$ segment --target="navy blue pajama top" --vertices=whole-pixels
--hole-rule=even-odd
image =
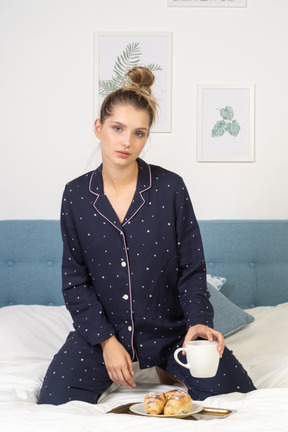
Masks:
[[[132,202],[122,225],[103,191],[102,166],[68,183],[64,192],[61,213],[61,225],[63,241],[63,261],[62,265],[63,291],[66,307],[71,313],[75,328],[92,347],[115,334],[134,360],[138,360],[141,368],[151,367],[164,361],[190,327],[196,324],[203,324],[213,327],[213,309],[209,300],[210,295],[207,289],[205,263],[201,237],[187,189],[181,177],[158,166],[149,165],[142,160],[138,159],[139,170],[137,188]]]

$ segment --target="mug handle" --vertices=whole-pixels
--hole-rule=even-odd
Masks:
[[[178,364],[179,364],[184,367],[188,369],[190,369],[189,365],[188,364],[188,363],[185,364],[179,360],[178,355],[178,353],[185,350],[185,348],[179,348],[175,350],[174,354],[174,358]]]

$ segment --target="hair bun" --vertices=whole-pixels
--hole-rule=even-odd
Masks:
[[[133,85],[140,88],[145,88],[146,91],[150,94],[151,94],[151,88],[154,82],[155,77],[151,70],[145,67],[138,66],[128,71],[126,75],[131,83],[129,83],[132,87]]]
[[[116,105],[130,105],[139,110],[146,110],[149,116],[149,129],[156,120],[158,104],[156,99],[152,93],[151,88],[154,82],[154,75],[152,71],[145,67],[137,66],[130,70],[129,70],[125,77],[126,79],[125,85],[107,95],[102,104],[100,114],[100,119],[103,124],[107,117],[111,116]]]

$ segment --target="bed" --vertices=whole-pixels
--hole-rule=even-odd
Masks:
[[[165,391],[176,387],[161,383],[154,368],[136,373],[137,386],[134,390],[113,386],[102,396],[97,406],[75,401],[59,406],[37,405],[37,399],[45,371],[53,356],[62,344],[72,326],[71,318],[63,305],[60,274],[61,256],[61,239],[58,221],[42,220],[0,221],[0,421],[0,430],[4,432],[29,431],[73,431],[77,432],[100,431],[164,431],[168,430],[181,431],[186,426],[196,431],[288,431],[288,381],[288,221],[223,221],[200,221],[208,272],[207,281],[215,311],[215,327],[225,333],[226,345],[233,350],[253,380],[258,390],[246,394],[234,393],[211,397],[196,404],[202,407],[223,408],[232,411],[226,416],[212,415],[202,412],[189,419],[152,418],[127,413],[127,404],[142,402],[146,393],[152,390]],[[119,406],[123,406],[124,413],[114,413]]]

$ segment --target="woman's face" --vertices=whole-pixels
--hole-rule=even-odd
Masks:
[[[95,135],[101,141],[101,145],[103,165],[110,166],[126,167],[137,159],[145,145],[149,135],[149,114],[144,110],[139,110],[130,105],[116,105],[113,110],[112,115],[106,118],[102,124],[99,118],[95,122]]]

